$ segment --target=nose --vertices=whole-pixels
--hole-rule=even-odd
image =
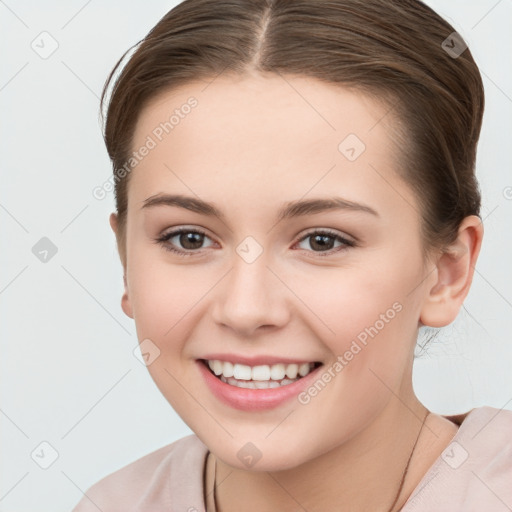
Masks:
[[[290,292],[284,284],[286,277],[280,276],[274,269],[269,267],[267,259],[262,255],[252,263],[248,263],[237,255],[235,255],[232,269],[217,287],[217,293],[214,299],[213,312],[213,318],[216,324],[230,329],[239,337],[247,338],[256,336],[260,332],[281,328],[289,321],[291,308],[290,302]]]

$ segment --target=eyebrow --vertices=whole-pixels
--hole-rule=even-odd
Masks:
[[[379,213],[371,207],[338,197],[330,197],[328,198],[322,198],[292,201],[285,204],[279,211],[277,217],[277,221],[333,210],[344,210],[348,211],[365,212],[380,218]],[[141,209],[159,206],[173,206],[183,208],[203,215],[215,217],[224,222],[226,221],[224,214],[213,204],[190,196],[167,194],[156,194],[144,200]]]

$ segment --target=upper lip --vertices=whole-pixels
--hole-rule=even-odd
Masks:
[[[219,360],[225,362],[230,362],[233,364],[241,364],[253,367],[254,366],[262,365],[289,364],[301,364],[315,362],[321,362],[317,359],[299,359],[267,355],[263,355],[250,357],[242,355],[216,353],[218,354],[210,354],[203,357],[200,359],[207,360]]]

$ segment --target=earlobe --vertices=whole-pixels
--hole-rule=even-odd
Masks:
[[[465,218],[459,229],[457,240],[439,256],[436,265],[437,272],[432,273],[436,277],[436,281],[425,297],[419,321],[424,325],[432,327],[444,327],[455,320],[469,291],[474,273],[474,269],[479,253],[483,236],[483,224],[478,216],[472,215]]]
[[[117,250],[123,266],[125,274],[126,272],[126,256],[124,251],[125,249],[124,247],[125,243],[123,233],[119,233],[119,218],[116,213],[112,212],[110,215],[109,220],[110,225],[115,235],[116,241]]]
[[[129,317],[133,319],[133,313],[129,296],[129,292],[126,275],[126,268],[124,268],[123,279],[124,286],[124,290],[121,301],[121,306],[124,313]],[[116,236],[116,240],[119,250],[118,225],[118,218],[115,212],[110,214],[109,221],[111,227]]]
[[[110,214],[109,221],[110,225],[113,231],[117,238],[117,234],[118,228],[117,230],[118,224],[117,214],[113,212]]]
[[[123,295],[121,301],[121,306],[124,313],[129,317],[133,319],[133,313],[131,303],[129,296],[128,286],[127,283],[126,274],[124,274],[123,277],[124,286],[124,290]]]

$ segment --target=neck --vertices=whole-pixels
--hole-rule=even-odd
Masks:
[[[438,455],[437,450],[433,460],[425,460],[425,435],[439,437],[426,426],[421,430],[423,421],[428,411],[417,399],[412,391],[407,398],[394,396],[380,415],[370,424],[347,442],[323,454],[296,467],[281,471],[266,472],[248,471],[234,468],[217,459],[216,494],[217,512],[228,512],[232,510],[243,510],[247,512],[266,510],[295,511],[300,508],[310,511],[339,510],[339,504],[344,503],[343,508],[349,510],[371,510],[388,512],[394,501],[400,486],[409,457],[417,438],[418,439],[400,495],[392,511],[396,511],[401,508],[421,479],[425,471]],[[422,454],[420,461],[415,460],[418,452]]]

